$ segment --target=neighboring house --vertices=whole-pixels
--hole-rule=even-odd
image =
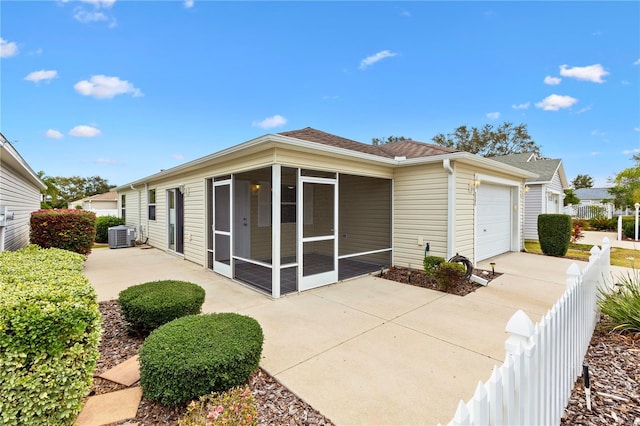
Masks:
[[[136,227],[140,239],[228,277],[246,283],[275,297],[332,283],[394,265],[421,269],[425,254],[448,258],[458,253],[476,262],[509,251],[518,251],[523,247],[522,224],[524,182],[535,174],[493,160],[435,145],[408,140],[375,147],[310,128],[299,130],[266,135],[118,187],[120,213],[128,225]]]
[[[524,238],[528,240],[538,240],[537,225],[538,215],[542,214],[563,213],[564,190],[570,188],[561,159],[549,159],[541,158],[533,153],[522,153],[502,156],[492,157],[494,160],[535,173],[538,177],[526,179],[525,205]]]
[[[29,234],[31,212],[39,210],[41,199],[41,190],[46,189],[46,185],[42,181],[4,136],[0,132],[0,252],[4,250],[16,250],[28,246],[30,242]]]
[[[98,216],[118,216],[118,193],[115,191],[108,192],[91,196],[69,203],[68,208],[72,209],[80,207],[80,208],[94,212]]]
[[[576,217],[585,218],[589,219],[598,216],[604,216],[611,218],[614,213],[613,195],[609,191],[610,188],[582,188],[574,190],[576,196],[580,201],[579,205],[567,206],[566,213]],[[615,212],[618,214],[628,214],[628,212]]]

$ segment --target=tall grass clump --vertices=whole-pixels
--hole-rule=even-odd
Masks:
[[[618,277],[618,283],[611,292],[600,290],[598,304],[601,310],[611,321],[610,326],[613,330],[636,332],[640,332],[640,275],[636,269],[631,273]]]

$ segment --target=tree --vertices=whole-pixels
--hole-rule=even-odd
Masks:
[[[42,171],[37,172],[37,175],[46,186],[46,189],[42,190],[43,199],[41,202],[41,209],[51,209],[52,207],[51,203],[55,196],[56,198],[59,191],[56,185],[55,178],[45,175],[45,172],[41,170]]]
[[[574,189],[588,188],[592,188],[594,183],[593,178],[588,175],[584,174],[578,174],[575,178],[571,183]]]
[[[403,136],[390,136],[385,139],[386,138],[372,138],[372,145],[376,146],[395,142],[411,140],[411,138],[407,138]]]
[[[505,122],[496,128],[490,124],[486,124],[481,128],[472,127],[470,129],[465,125],[460,126],[451,133],[445,135],[441,133],[433,137],[432,141],[439,145],[455,149],[460,151],[464,151],[486,157],[498,156],[521,153],[534,153],[541,156],[540,147],[531,137],[528,133],[526,124],[520,124],[515,126],[509,122]]]
[[[580,203],[580,199],[575,194],[573,189],[565,189],[564,191],[565,195],[564,202],[564,206],[566,206],[570,204],[575,205],[576,205]]]
[[[45,200],[42,204],[42,208],[67,208],[70,202],[94,195],[110,191],[116,185],[110,185],[106,179],[96,176],[85,178],[79,176],[65,177],[58,176],[54,177],[45,176],[45,173],[42,171],[37,174],[41,178],[48,188],[42,191]]]
[[[640,164],[636,165],[636,166],[625,169],[617,174],[616,177],[610,180],[615,185],[608,190],[612,194],[614,205],[619,208],[632,207],[635,203],[640,202]]]

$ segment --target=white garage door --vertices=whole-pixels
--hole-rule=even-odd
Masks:
[[[511,220],[512,216],[511,211],[511,191],[510,187],[482,183],[477,189],[476,232],[476,261],[478,261],[501,254],[510,250],[511,246]]]

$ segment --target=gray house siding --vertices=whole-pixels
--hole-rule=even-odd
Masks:
[[[2,134],[0,132],[0,207],[3,213],[7,212],[8,219],[0,225],[0,250],[16,250],[28,246],[30,241],[29,234],[31,213],[40,208],[41,195],[40,191],[46,188],[44,184]]]

